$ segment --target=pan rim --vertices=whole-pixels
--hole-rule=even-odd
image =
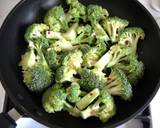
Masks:
[[[58,128],[62,128],[62,127],[55,125],[43,120],[34,113],[31,112],[26,109],[13,94],[10,90],[6,85],[4,79],[3,81],[3,77],[0,70],[0,79],[2,83],[2,85],[6,91],[9,96],[9,97],[13,102],[16,106],[18,106],[19,109],[30,117],[34,119],[40,123],[41,123],[47,126],[52,127],[54,126]],[[139,113],[145,109],[149,104],[153,98],[156,94],[158,90],[160,87],[160,78],[159,81],[158,81],[155,89],[154,92],[153,92],[148,100],[146,100],[146,102],[143,106],[142,105],[139,109],[129,116],[127,118],[123,119],[122,120],[110,125],[109,127],[116,127],[128,121],[133,118]],[[158,25],[153,17],[147,9],[137,0],[131,0],[134,2],[141,8],[150,19],[158,32],[158,36],[160,40],[160,29]],[[7,23],[9,18],[16,10],[18,8],[25,2],[28,0],[21,0],[9,13],[5,19],[0,29],[0,36],[2,32],[6,23]],[[106,127],[104,123],[104,128]]]

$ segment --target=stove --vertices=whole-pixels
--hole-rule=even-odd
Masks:
[[[160,105],[160,89],[154,98],[151,103],[144,111],[140,113],[133,119],[118,127],[116,128],[160,128],[160,113],[159,109]],[[21,0],[0,0],[0,27],[10,10]],[[10,99],[9,99],[2,86],[0,82],[0,112],[7,112],[13,108],[14,108],[14,105]],[[45,126],[28,117],[24,117],[17,120],[17,128],[49,128]],[[157,11],[149,4],[150,0],[139,0],[150,12],[153,16],[159,25],[160,27],[160,12]],[[151,0],[153,1],[155,0]]]

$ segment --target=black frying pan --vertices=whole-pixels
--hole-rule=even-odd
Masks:
[[[42,22],[45,12],[51,7],[56,5],[61,4],[65,6],[64,0],[22,0],[13,10],[8,16],[3,25],[0,31],[0,71],[2,83],[7,93],[17,108],[23,112],[28,116],[33,118],[38,121],[50,127],[57,128],[105,128],[114,127],[119,125],[129,120],[134,117],[147,106],[156,93],[158,89],[159,85],[160,71],[160,31],[156,23],[153,18],[149,13],[140,3],[135,0],[82,0],[80,1],[86,5],[91,4],[97,4],[107,8],[111,15],[112,16],[117,16],[129,20],[131,26],[138,26],[143,28],[146,34],[145,40],[140,42],[138,46],[138,51],[139,57],[144,63],[146,68],[145,69],[144,77],[140,80],[137,86],[133,87],[133,99],[129,102],[125,102],[118,99],[117,98],[115,102],[117,106],[117,114],[111,119],[106,123],[101,123],[98,119],[94,118],[84,120],[70,116],[65,112],[61,112],[53,114],[49,114],[44,111],[41,104],[41,97],[31,93],[25,86],[22,81],[22,76],[20,68],[17,66],[20,60],[20,56],[24,51],[27,45],[27,44],[24,40],[24,34],[26,29],[29,24],[36,22]]]

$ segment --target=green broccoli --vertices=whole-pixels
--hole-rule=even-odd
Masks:
[[[126,27],[128,26],[129,22],[127,20],[121,19],[117,17],[109,17],[104,20],[103,21],[102,25],[107,32],[110,38],[113,43],[118,41],[118,36],[121,30],[122,30]]]
[[[81,67],[82,59],[82,52],[79,50],[76,49],[71,51],[63,58],[62,65],[78,70],[76,69],[79,69]]]
[[[50,47],[56,51],[57,52],[62,52],[69,51],[73,49],[74,49],[74,48],[70,42],[65,40],[66,39],[62,39],[62,40],[53,41],[50,46]]]
[[[105,73],[102,72],[106,65],[107,65],[108,61],[108,53],[104,54],[94,65],[94,68],[93,69],[89,69],[85,68],[79,70],[79,75],[80,73],[81,79],[79,81],[80,86],[85,90],[88,91],[93,90],[95,88],[99,88],[103,87],[106,83]]]
[[[57,111],[61,111],[63,109],[66,102],[65,100],[66,100],[67,95],[64,88],[59,87],[57,87],[61,85],[54,85],[54,86],[50,88],[46,91],[45,92],[43,95],[42,99],[42,103],[44,108],[46,112],[51,113],[53,113]]]
[[[74,82],[75,83],[73,83],[68,87],[66,91],[67,91],[67,98],[69,102],[74,103],[78,102],[81,98],[80,96],[81,94],[80,85],[79,84]]]
[[[98,60],[104,53],[105,52],[106,52],[107,47],[105,43],[103,42],[97,42],[97,45],[95,47],[91,47],[89,51],[88,49],[88,52],[84,54],[83,58],[83,62],[82,65],[85,66],[90,67],[94,66],[94,65]]]
[[[52,80],[52,73],[50,68],[46,61],[42,52],[40,49],[36,48],[38,54],[37,55],[33,52],[35,51],[34,49],[30,49],[30,51],[29,51],[23,55],[22,56],[20,64],[21,67],[22,65],[23,73],[23,81],[30,90],[33,91],[38,92],[43,90],[49,86],[51,84]]]
[[[75,80],[73,75],[76,75],[77,73],[75,69],[70,69],[70,67],[64,66],[60,66],[56,71],[56,73],[55,78],[57,83],[62,83],[66,81],[70,81],[71,82]]]
[[[111,45],[110,49],[106,54],[106,61],[105,59],[106,63],[106,67],[111,67],[120,62],[124,60],[127,60],[128,58],[128,56],[133,55],[134,51],[133,53],[133,49],[120,44],[117,44],[112,46]]]
[[[65,88],[62,88],[64,87],[60,84],[56,84],[54,85],[44,92],[43,96],[42,97],[42,102],[43,108],[44,108],[46,112],[50,113],[54,113],[62,110],[67,111],[68,111],[70,115],[77,117],[81,116],[80,115],[80,110],[75,107],[74,107],[66,101],[67,99],[67,93]]]
[[[88,4],[87,11],[87,17],[90,22],[95,22],[95,21],[99,22],[100,20],[104,19],[109,16],[109,14],[107,10],[107,9],[102,8],[101,6],[90,4],[89,6]]]
[[[32,48],[30,49],[29,49],[24,53],[25,54],[21,56],[21,60],[19,64],[19,66],[22,66],[22,69],[25,70],[28,68],[32,67],[36,62],[36,56],[34,52],[34,49]]]
[[[41,45],[42,48],[47,48],[49,45],[48,39],[45,37],[45,30],[46,32],[49,28],[47,25],[43,24],[39,24],[33,23],[35,24],[30,25],[27,29],[25,33],[25,37],[24,35],[26,41],[28,42],[30,47],[33,47],[36,43],[40,43],[38,44]],[[34,43],[31,43],[32,42]]]
[[[57,53],[53,48],[48,48],[45,54],[45,57],[47,62],[51,69],[56,70],[60,65],[60,58],[58,57],[60,57]]]
[[[38,38],[43,38],[44,36],[45,31],[46,31],[50,28],[45,24],[37,24],[35,23],[31,25],[27,28],[24,38],[25,36],[26,41],[29,41],[27,42],[33,41]]]
[[[140,62],[135,58],[131,59],[127,62],[129,63],[127,63],[123,61],[122,62],[115,65],[117,67],[123,71],[126,75],[130,83],[134,85],[136,84],[138,79],[142,78],[142,77],[144,73],[144,65],[140,60]]]
[[[90,48],[90,49],[85,55],[84,53],[82,66],[90,67],[94,66],[94,65],[97,61],[99,58],[99,56],[97,54],[97,47],[93,48],[94,47]]]
[[[67,31],[67,32],[63,34],[63,36],[66,40],[71,41],[75,40],[77,35],[76,31],[78,27],[78,23],[74,23]]]
[[[94,37],[92,27],[89,25],[88,24],[84,26],[79,26],[78,23],[74,23],[68,30],[68,31],[62,34],[61,32],[46,31],[46,38],[49,39],[56,40],[56,39],[61,42],[67,45],[69,45],[70,48],[71,46],[72,45],[77,45],[85,43],[91,44],[93,43],[95,38]]]
[[[100,93],[99,97],[98,98],[95,102],[90,104],[86,109],[80,112],[81,113],[81,117],[84,119],[86,119],[90,117],[97,117],[103,122],[109,121],[108,120],[108,119],[114,116],[116,112],[116,107],[114,103],[114,101],[112,97],[107,91],[108,90],[102,90]]]
[[[121,44],[131,47],[132,47],[135,52],[137,51],[137,47],[138,41],[139,39],[143,40],[145,38],[145,34],[142,28],[134,27],[129,27],[131,28],[127,28],[122,31],[119,36],[119,40],[118,38],[119,42],[117,43]]]
[[[83,110],[85,108],[91,103],[99,96],[100,92],[98,88],[96,88],[94,89],[87,94],[76,103],[76,107],[80,110]]]
[[[104,74],[100,74],[100,75],[96,73],[92,68],[92,70],[84,68],[80,70],[79,73],[81,77],[81,79],[79,81],[80,86],[85,90],[88,91],[94,90],[92,89],[97,88],[103,87],[106,83],[106,79],[107,80],[104,76],[106,75]]]
[[[62,62],[62,66],[57,69],[56,74],[56,81],[61,83],[65,81],[73,81],[74,79],[73,75],[77,74],[77,70],[81,67],[82,59],[82,52],[79,50],[75,50],[71,51],[66,55],[63,58]]]
[[[53,31],[57,32],[58,31],[62,31],[60,30],[65,31],[68,29],[68,24],[67,22],[65,13],[62,7],[63,6],[56,6],[52,8],[47,12],[46,16],[45,14],[44,23],[46,23],[48,26],[49,24],[50,29]]]
[[[111,68],[111,72],[107,79],[107,82],[106,87],[109,93],[113,95],[119,96],[123,99],[126,100],[130,100],[132,96],[132,87],[123,71],[117,68],[113,68],[115,67]]]
[[[23,72],[23,80],[26,85],[31,91],[35,91],[36,92],[41,91],[48,87],[51,84],[52,80],[52,72],[45,58],[43,53],[44,43],[42,40],[44,39],[44,35],[42,34],[49,28],[44,24],[34,24],[30,26],[29,26],[25,34],[25,39],[28,41],[29,45],[29,51],[24,54],[21,59],[20,66],[22,66]]]
[[[94,34],[92,27],[88,24],[84,26],[78,26],[77,31],[77,35],[78,35],[74,41],[74,44],[81,44],[88,43],[89,45],[93,44],[95,39]]]
[[[107,42],[109,40],[110,40],[107,34],[99,23],[99,21],[103,19],[109,15],[107,10],[102,8],[103,7],[101,7],[97,5],[89,5],[87,9],[87,17],[89,21],[90,21],[95,33],[96,38]]]
[[[80,18],[81,19],[84,21],[86,21],[86,7],[77,0],[66,0],[66,2],[69,6],[69,9],[66,15],[66,18],[68,22],[79,22]]]
[[[105,61],[108,61],[106,67],[110,67],[114,66],[120,69],[126,74],[128,79],[131,84],[135,84],[137,80],[143,76],[144,68],[144,67],[143,63],[138,61],[133,49],[131,47],[127,47],[120,44],[116,44],[115,46],[114,44],[106,54],[108,59]]]

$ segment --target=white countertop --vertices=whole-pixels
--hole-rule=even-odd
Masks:
[[[154,98],[151,103],[151,111],[153,124],[153,128],[160,128],[160,108],[159,110],[160,104],[160,89]],[[2,23],[5,18],[10,11],[20,0],[0,0],[0,27]],[[21,118],[21,119],[17,121],[18,126],[16,127],[19,128],[31,128],[29,127],[36,128],[48,128],[40,124],[29,118]],[[139,0],[150,12],[157,21],[160,26],[160,12],[158,12],[151,8],[151,6],[149,4],[149,0]],[[5,91],[4,91],[2,86],[0,82],[0,96],[2,100],[0,100],[0,113],[2,110],[3,102]],[[129,128],[133,128],[133,127],[129,127]],[[138,128],[136,127],[134,127],[134,128]],[[23,125],[22,123],[23,121]]]

